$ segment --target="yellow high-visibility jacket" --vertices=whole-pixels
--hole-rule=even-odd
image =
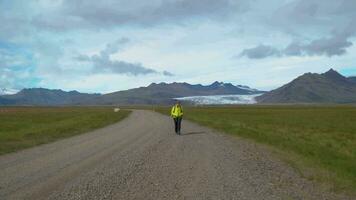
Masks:
[[[183,115],[183,110],[182,106],[174,105],[171,110],[171,115],[173,118],[182,117]]]

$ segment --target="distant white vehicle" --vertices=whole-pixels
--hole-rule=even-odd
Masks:
[[[119,112],[120,110],[120,108],[114,108],[114,112]]]
[[[263,94],[256,94],[252,95],[222,95],[202,96],[191,96],[187,97],[175,98],[175,99],[183,101],[189,101],[197,105],[215,105],[234,104],[253,104],[257,103],[255,99],[255,97],[262,95]]]

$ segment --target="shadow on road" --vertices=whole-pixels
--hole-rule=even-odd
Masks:
[[[188,135],[201,134],[205,134],[205,132],[203,131],[197,131],[193,132],[181,133],[182,136]]]

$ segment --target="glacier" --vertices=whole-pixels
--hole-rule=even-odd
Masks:
[[[176,98],[174,99],[182,101],[188,101],[194,104],[199,105],[215,105],[234,104],[253,104],[257,103],[255,99],[255,97],[262,95],[263,94],[254,94],[252,95],[219,95],[199,96],[192,96]]]
[[[0,88],[0,96],[3,95],[10,95],[15,94],[19,92],[19,90],[6,88]]]

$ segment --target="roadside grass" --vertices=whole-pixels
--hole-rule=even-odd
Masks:
[[[131,112],[127,110],[121,110],[118,112],[114,112],[112,108],[108,107],[0,107],[0,155],[41,144],[52,142],[59,139],[76,135],[117,122],[125,118]]]
[[[356,191],[356,107],[348,106],[238,106],[233,106],[229,107],[184,107],[185,118],[198,123],[224,132],[230,134],[250,139],[273,147],[276,151],[281,156],[300,171],[304,175],[308,178],[332,184],[335,191]],[[159,107],[154,110],[165,114],[169,114],[169,108]]]

